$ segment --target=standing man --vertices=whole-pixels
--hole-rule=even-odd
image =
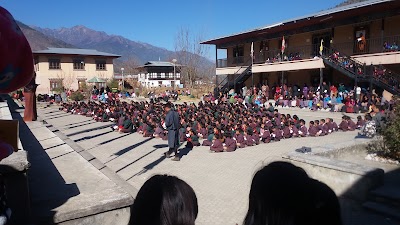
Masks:
[[[180,159],[179,154],[178,156],[179,138],[179,130],[180,126],[179,117],[178,113],[176,111],[172,110],[172,106],[170,102],[169,102],[165,104],[164,108],[166,115],[165,123],[164,125],[168,132],[168,141],[169,151],[165,153],[165,158],[170,158],[173,151],[175,153],[175,157],[171,160],[175,161],[179,161]]]

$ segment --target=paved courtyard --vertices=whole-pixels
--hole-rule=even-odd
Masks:
[[[318,152],[341,148],[369,141],[365,139],[356,139],[357,131],[351,132],[337,132],[328,136],[315,138],[311,137],[285,140],[278,142],[258,145],[250,148],[240,149],[231,153],[210,153],[208,147],[197,147],[190,151],[181,146],[183,156],[180,162],[175,162],[164,158],[163,154],[167,149],[167,142],[158,139],[144,138],[138,134],[121,134],[111,131],[110,127],[111,123],[99,123],[87,117],[68,114],[60,111],[54,106],[49,108],[38,108],[39,116],[55,127],[114,171],[136,189],[140,188],[146,180],[155,174],[165,174],[176,175],[190,184],[195,190],[199,203],[199,213],[196,225],[206,225],[241,224],[247,209],[248,196],[251,180],[254,174],[264,164],[272,160],[279,160],[282,155],[304,146],[311,147],[313,152]],[[320,112],[312,112],[308,110],[294,109],[279,109],[281,113],[296,114],[307,121],[330,117],[339,123],[342,113]],[[354,113],[351,117],[355,119]]]

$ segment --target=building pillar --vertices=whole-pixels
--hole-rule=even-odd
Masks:
[[[320,92],[322,92],[322,88],[323,78],[323,68],[320,68],[320,82],[319,86],[320,88]]]
[[[383,46],[384,41],[384,37],[385,23],[385,19],[383,18],[381,22],[381,46]]]

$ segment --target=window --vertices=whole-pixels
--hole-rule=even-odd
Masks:
[[[161,79],[161,73],[157,73],[157,79]]]
[[[85,68],[85,63],[83,59],[77,59],[73,60],[73,69],[76,70],[84,70]]]
[[[34,57],[34,70],[35,72],[39,71],[39,57],[35,56],[37,57]]]
[[[50,91],[55,91],[53,90],[59,89],[63,87],[62,82],[64,81],[61,79],[51,79],[50,82]]]
[[[244,55],[244,47],[242,46],[236,46],[233,50],[233,57],[243,57]]]
[[[61,69],[60,59],[49,59],[49,69]]]
[[[104,60],[100,60],[96,61],[96,70],[106,70],[106,61]]]
[[[237,46],[233,49],[233,53],[234,63],[243,63],[244,61],[244,46]]]

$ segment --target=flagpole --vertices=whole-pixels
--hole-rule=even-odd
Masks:
[[[253,70],[254,56],[254,42],[252,42],[251,47],[251,70],[252,76],[251,74],[252,78],[252,94],[254,91],[254,76],[253,72],[252,68]]]

